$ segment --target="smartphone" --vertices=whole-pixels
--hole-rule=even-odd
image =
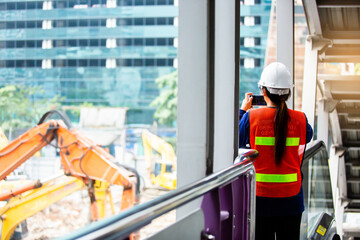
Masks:
[[[255,106],[262,106],[267,105],[264,99],[264,96],[262,95],[251,95],[253,99],[252,101],[252,105]]]

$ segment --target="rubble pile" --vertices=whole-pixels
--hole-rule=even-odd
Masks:
[[[53,204],[44,210],[34,215],[26,220],[28,229],[28,234],[22,237],[25,240],[45,240],[67,235],[73,231],[82,227],[90,223],[90,204],[86,189],[85,191],[76,192]],[[142,239],[146,239],[167,226],[168,226],[176,221],[175,211],[172,211],[152,221],[152,223],[146,226],[139,231],[138,236]],[[141,199],[141,203],[149,201],[169,191],[163,190],[156,188],[147,188],[142,192]],[[121,198],[121,194],[113,190],[113,195],[115,209],[121,204],[116,200]]]
[[[28,234],[22,239],[29,240],[41,240],[52,239],[57,237],[64,236],[70,233],[75,230],[80,228],[90,223],[90,207],[89,198],[87,195],[87,191],[83,191],[74,193],[53,204],[47,208],[40,212],[39,212],[26,220],[28,229]]]

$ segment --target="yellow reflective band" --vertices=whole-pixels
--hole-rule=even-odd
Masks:
[[[291,138],[286,138],[286,146],[299,146],[300,138],[299,138],[289,137]]]
[[[268,174],[256,173],[256,181],[259,182],[264,182],[279,183],[283,183],[296,182],[297,180],[297,173],[289,174]]]
[[[275,137],[255,137],[255,145],[261,145],[270,146],[274,146],[275,144]]]
[[[255,145],[272,146],[276,145],[275,144],[275,137],[255,137]],[[289,137],[291,138],[286,138],[286,146],[299,146],[300,138],[299,138]]]

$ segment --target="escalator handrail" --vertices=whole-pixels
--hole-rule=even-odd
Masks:
[[[315,140],[312,145],[305,151],[303,159],[302,164],[304,164],[315,155],[320,151],[322,150],[326,150],[326,147],[323,141]]]
[[[229,167],[216,173],[210,175],[191,184],[179,188],[145,203],[136,206],[119,214],[91,224],[67,236],[62,237],[58,239],[122,239],[121,237],[127,236],[131,233],[150,223],[154,219],[193,200],[203,195],[212,190],[231,182],[240,176],[254,171],[253,163],[258,154],[257,150],[250,150],[240,156],[240,163]]]

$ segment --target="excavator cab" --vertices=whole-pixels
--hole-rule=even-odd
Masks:
[[[158,186],[163,187],[167,189],[172,190],[176,188],[176,157],[175,152],[171,145],[159,137],[153,134],[146,130],[144,130],[142,134],[142,138],[144,147],[144,155],[146,160],[148,164],[148,176],[150,176],[151,183]],[[153,154],[153,149],[158,153],[159,154]]]

